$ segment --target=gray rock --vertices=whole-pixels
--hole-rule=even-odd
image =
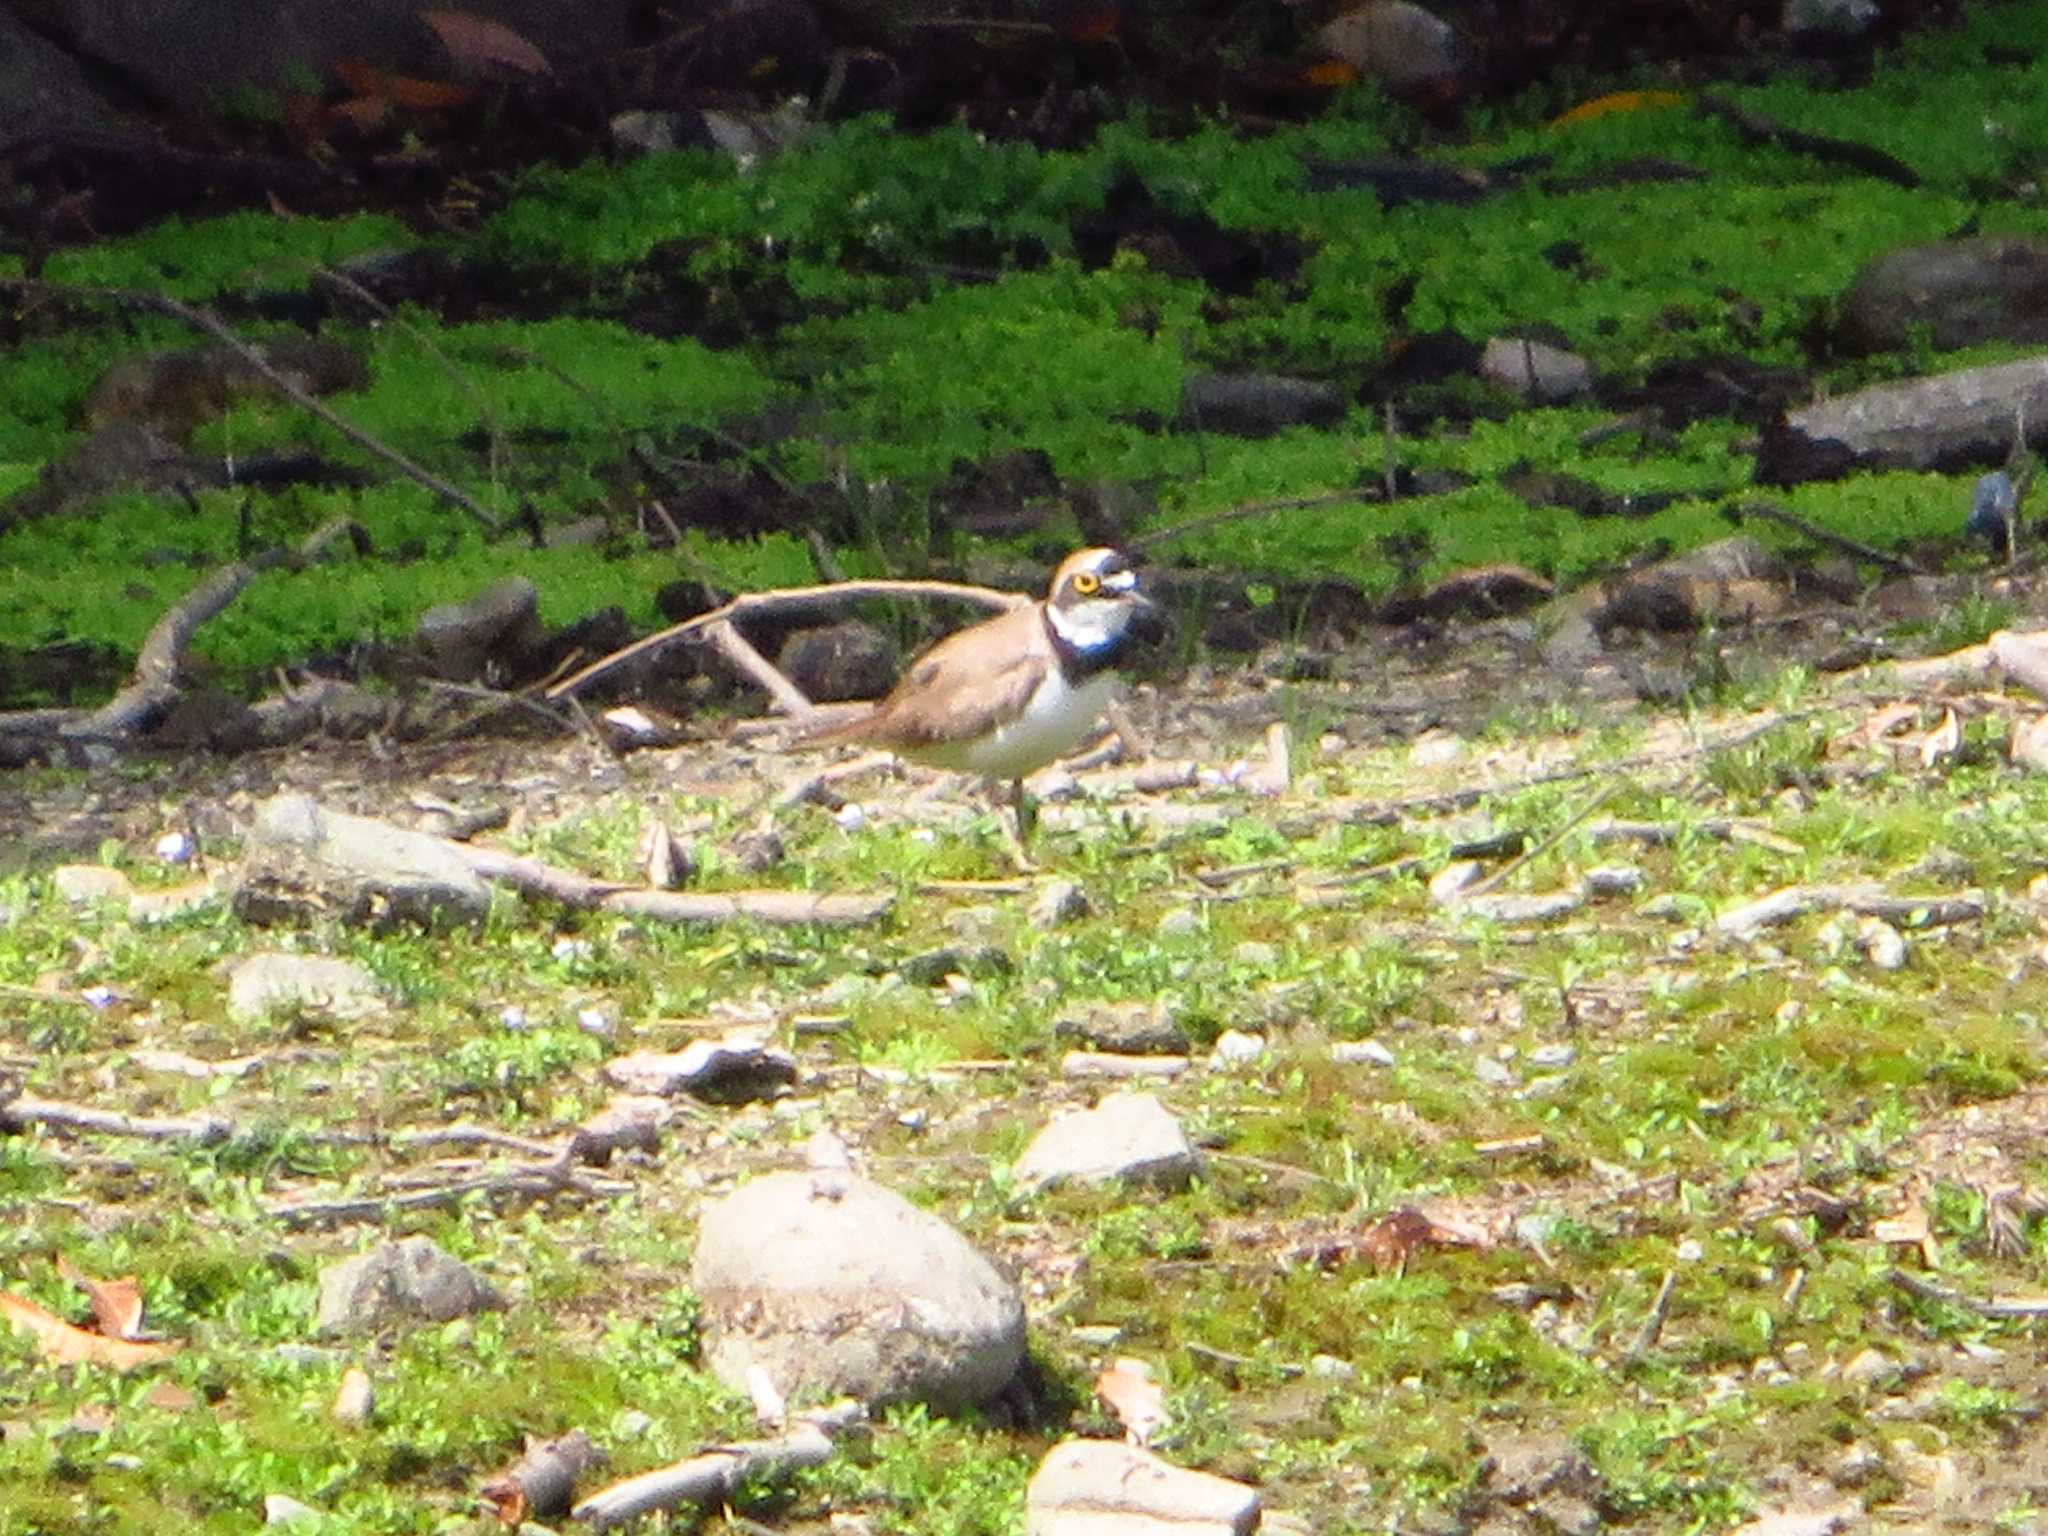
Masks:
[[[527,577],[511,577],[495,582],[469,600],[430,608],[419,621],[414,639],[441,676],[457,680],[477,679],[490,671],[494,662],[512,661],[531,650],[544,637],[539,619],[537,586]]]
[[[1873,1348],[1865,1348],[1842,1367],[1840,1378],[1846,1385],[1879,1390],[1886,1390],[1900,1383],[1906,1375],[1903,1365]]]
[[[1279,374],[1199,374],[1184,382],[1181,405],[1181,422],[1190,429],[1260,439],[1296,425],[1328,426],[1344,418],[1346,399],[1333,385]]]
[[[1267,1049],[1267,1042],[1263,1036],[1228,1028],[1219,1036],[1208,1059],[1211,1070],[1229,1070],[1251,1064],[1264,1055]]]
[[[1597,1508],[1588,1500],[1573,1494],[1559,1492],[1542,1495],[1528,1504],[1529,1512],[1557,1536],[1592,1536],[1602,1528],[1603,1520]]]
[[[306,795],[286,793],[267,801],[257,811],[230,894],[235,912],[245,920],[258,924],[340,917],[344,922],[386,924],[394,921],[448,918],[480,922],[491,906],[489,886],[454,850],[436,838],[367,818],[325,810]]]
[[[124,873],[111,867],[99,865],[66,864],[55,867],[50,874],[52,887],[61,898],[73,904],[86,905],[102,902],[127,902],[133,894],[132,884]]]
[[[1391,1068],[1396,1064],[1396,1057],[1390,1049],[1377,1040],[1336,1042],[1330,1047],[1330,1055],[1333,1062],[1346,1065],[1360,1064]]]
[[[1594,898],[1611,898],[1637,894],[1646,886],[1647,878],[1643,870],[1633,865],[1606,865],[1587,870],[1583,879],[1583,888],[1588,896]]]
[[[1069,1182],[1094,1183],[1122,1181],[1168,1188],[1184,1187],[1199,1167],[1199,1159],[1179,1122],[1153,1094],[1123,1091],[1108,1097],[1092,1109],[1061,1114],[1044,1127],[1027,1147],[1015,1167],[1016,1179],[1027,1188],[1042,1189]]]
[[[1190,1049],[1190,1039],[1169,1005],[1156,1001],[1085,1002],[1054,1024],[1056,1038],[1079,1040],[1096,1049],[1107,1052],[1138,1055],[1185,1055]]]
[[[1261,1500],[1257,1489],[1219,1476],[1176,1467],[1145,1451],[1115,1441],[1069,1440],[1049,1451],[1027,1486],[1026,1536],[1250,1536],[1261,1524]]]
[[[759,1367],[787,1399],[850,1394],[871,1404],[918,1400],[945,1411],[980,1403],[1007,1385],[1024,1356],[1025,1316],[1018,1292],[948,1224],[857,1174],[835,1173],[824,1193],[811,1172],[784,1172],[760,1177],[703,1209],[692,1278],[702,1309],[707,1363],[722,1383],[746,1391],[749,1372]]]
[[[1498,1059],[1490,1056],[1480,1056],[1474,1062],[1474,1075],[1482,1082],[1494,1087],[1514,1087],[1519,1081],[1514,1072]]]
[[[467,1266],[426,1237],[413,1237],[383,1245],[321,1271],[315,1328],[326,1334],[361,1332],[396,1324],[427,1322],[442,1323],[505,1305],[498,1293]]]
[[[1575,399],[1589,392],[1593,381],[1591,366],[1576,353],[1533,339],[1503,335],[1487,341],[1478,369],[1482,377],[1534,403],[1555,403]]]
[[[1506,1436],[1487,1444],[1485,1455],[1486,1491],[1505,1502],[1524,1505],[1552,1493],[1564,1493],[1583,1498],[1597,1498],[1601,1488],[1601,1477],[1585,1453],[1563,1434],[1535,1434]]]
[[[1736,534],[1634,572],[1610,588],[1591,620],[1597,631],[1618,627],[1682,632],[1715,618],[1766,618],[1784,610],[1789,601],[1780,562],[1750,536]]]
[[[1552,921],[1577,911],[1585,905],[1586,899],[1582,891],[1573,890],[1534,894],[1494,894],[1460,900],[1453,904],[1453,910],[1504,924],[1522,924]]]
[[[1037,930],[1050,931],[1087,918],[1092,913],[1092,906],[1084,890],[1072,880],[1052,879],[1040,885],[1033,899],[1029,912],[1029,921]]]
[[[947,975],[991,977],[1009,974],[1014,968],[1014,963],[1006,951],[996,946],[983,944],[976,946],[950,946],[926,952],[904,962],[898,969],[904,980],[914,985],[933,986],[941,983]]]
[[[1576,1047],[1566,1042],[1555,1042],[1536,1047],[1527,1054],[1528,1065],[1541,1070],[1551,1070],[1567,1068],[1573,1064],[1576,1058]]]
[[[795,686],[816,704],[877,698],[892,689],[901,667],[901,655],[894,641],[873,626],[854,619],[830,626],[799,631],[789,636],[781,648],[776,665]]]
[[[43,466],[36,481],[0,504],[0,529],[81,509],[105,496],[130,490],[157,491],[219,483],[219,474],[209,474],[200,462],[188,458],[170,441],[146,423],[121,421],[100,427]]]
[[[230,1018],[245,1022],[259,1021],[276,1013],[317,1013],[338,1019],[362,1018],[382,1011],[387,1004],[382,987],[368,970],[350,959],[276,952],[250,954],[235,964],[230,974],[227,1007]]]
[[[1922,326],[1936,349],[1952,350],[1996,339],[2028,344],[2048,341],[2048,314],[2039,299],[2048,282],[2048,240],[2021,236],[1988,236],[1938,242],[1895,250],[1875,259],[1857,276],[1843,300],[1840,335],[1847,349],[1858,352],[1886,351],[1906,346]]]

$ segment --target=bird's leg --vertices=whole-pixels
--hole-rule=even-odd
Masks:
[[[1038,871],[1029,854],[1028,845],[1037,821],[1035,804],[1029,798],[1021,778],[1012,781],[1010,807],[1014,820],[1014,831],[1010,822],[998,818],[1004,834],[1005,852],[1019,873],[1032,874]]]

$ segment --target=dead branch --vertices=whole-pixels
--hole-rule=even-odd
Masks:
[[[653,1512],[729,1498],[741,1486],[824,1464],[835,1453],[833,1435],[861,1423],[866,1415],[862,1405],[844,1401],[797,1419],[783,1436],[710,1448],[681,1462],[632,1477],[593,1494],[575,1507],[570,1517],[601,1531]]]
[[[107,703],[64,728],[66,737],[122,738],[131,737],[168,709],[180,692],[179,675],[186,649],[197,630],[228,607],[257,573],[254,564],[239,562],[221,568],[196,586],[153,626],[138,654],[132,682]]]
[[[230,606],[257,574],[274,568],[301,569],[319,559],[335,543],[346,538],[360,554],[370,548],[368,532],[351,519],[337,518],[319,528],[295,550],[276,549],[222,567],[201,581],[157,621],[141,646],[129,684],[98,709],[45,709],[0,713],[0,763],[13,763],[20,754],[58,739],[105,742],[125,740],[140,734],[170,709],[181,693],[180,675],[185,653],[197,631]]]
[[[1577,812],[1547,838],[1523,851],[1493,873],[1459,894],[1459,902],[1468,902],[1495,890],[1518,870],[1557,846],[1619,790],[1626,781],[1618,777],[1605,786]]]
[[[1976,1299],[1907,1271],[1894,1267],[1887,1272],[1887,1279],[1894,1286],[1917,1298],[1953,1306],[1989,1319],[2027,1319],[2048,1316],[2048,1298],[2018,1298],[2001,1301]]]
[[[1714,926],[1724,935],[1742,938],[1820,911],[1837,910],[1911,926],[1936,926],[1982,919],[1987,907],[1984,898],[1976,894],[1901,896],[1876,888],[1856,886],[1789,886],[1719,915]]]
[[[1677,1273],[1675,1269],[1666,1271],[1647,1315],[1625,1354],[1625,1358],[1630,1361],[1638,1359],[1657,1344],[1668,1317],[1675,1290]]]
[[[894,897],[887,893],[822,893],[776,890],[693,893],[628,888],[606,896],[600,905],[606,911],[673,922],[722,922],[745,918],[775,926],[816,925],[831,927],[859,926],[880,921],[893,909]]]
[[[679,642],[712,638],[705,633],[722,625],[732,629],[748,618],[771,615],[823,621],[837,618],[849,602],[880,597],[919,597],[967,602],[1002,612],[1033,600],[1027,596],[973,585],[931,580],[867,579],[855,581],[741,594],[710,611],[645,637],[589,665],[550,687],[544,696],[550,699],[573,695],[619,666]],[[803,696],[782,678],[786,693],[770,689],[778,704],[798,716],[810,712],[808,699],[799,710],[789,706]]]
[[[145,1117],[64,1102],[18,1096],[0,1103],[0,1125],[15,1134],[37,1126],[65,1132],[81,1132],[160,1141],[189,1141],[213,1146],[229,1139],[234,1129],[230,1121],[210,1114],[185,1117]]]
[[[1757,500],[1735,504],[1727,510],[1736,520],[1761,519],[1787,527],[1817,543],[1837,549],[1858,560],[1874,564],[1896,575],[1922,575],[1920,568],[1912,562],[1826,528],[1773,503]]]
[[[630,1192],[632,1185],[620,1181],[598,1179],[572,1168],[564,1156],[546,1161],[520,1165],[485,1175],[404,1193],[329,1200],[300,1200],[268,1206],[266,1214],[291,1229],[377,1221],[408,1212],[452,1207],[479,1196],[495,1201],[532,1200],[560,1193],[573,1193],[598,1198]]]
[[[504,522],[465,491],[398,452],[322,403],[210,311],[158,293],[114,287],[66,285],[31,279],[0,277],[0,289],[57,300],[95,299],[170,315],[213,336],[291,401],[359,447],[471,515],[489,534],[503,533]]]

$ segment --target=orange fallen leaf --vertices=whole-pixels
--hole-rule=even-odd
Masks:
[[[1830,756],[1871,747],[1879,740],[1894,733],[1917,718],[1920,707],[1915,703],[1896,701],[1878,709],[1856,726],[1834,737],[1828,744],[1827,751]]]
[[[512,28],[492,20],[461,11],[436,10],[419,12],[419,19],[435,32],[453,60],[468,69],[507,69],[519,74],[544,75],[552,73],[550,63],[538,47]]]
[[[1379,1270],[1404,1271],[1412,1254],[1425,1247],[1487,1248],[1490,1244],[1485,1232],[1468,1223],[1431,1216],[1414,1207],[1402,1207],[1373,1224],[1363,1233],[1359,1247]]]
[[[1610,115],[1665,109],[1684,104],[1686,97],[1681,93],[1662,90],[1630,90],[1606,94],[1581,103],[1553,119],[1550,124],[1554,129]]]
[[[1115,1416],[1125,1429],[1127,1443],[1144,1448],[1167,1420],[1164,1388],[1152,1379],[1149,1365],[1140,1360],[1126,1357],[1117,1359],[1098,1376],[1094,1384],[1095,1395]]]
[[[31,1335],[45,1358],[64,1364],[81,1363],[98,1364],[123,1372],[175,1356],[180,1346],[169,1343],[147,1343],[111,1338],[75,1327],[35,1303],[9,1292],[0,1291],[0,1313],[19,1331]]]
[[[193,1392],[176,1382],[169,1380],[159,1380],[152,1385],[141,1401],[147,1406],[168,1412],[180,1413],[190,1411],[198,1406],[198,1398]]]
[[[463,106],[474,100],[477,93],[473,87],[421,79],[404,75],[352,58],[341,58],[332,61],[329,67],[345,87],[359,95],[396,106],[419,110],[442,110]]]
[[[1958,717],[1953,709],[1945,709],[1942,722],[1922,739],[1918,746],[1919,763],[1923,769],[1929,769],[1955,756],[1962,746],[1962,731]]]
[[[111,1338],[132,1340],[140,1338],[144,1305],[140,1285],[134,1275],[107,1281],[98,1280],[77,1269],[68,1258],[60,1255],[56,1261],[59,1275],[86,1292],[100,1333]]]

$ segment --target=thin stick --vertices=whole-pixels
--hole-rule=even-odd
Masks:
[[[434,360],[459,391],[467,397],[485,424],[489,445],[489,476],[494,487],[499,483],[506,454],[502,414],[495,408],[463,370],[427,334],[350,276],[324,264],[308,262],[300,264],[317,278],[342,289],[374,313],[403,331]]]
[[[1625,1358],[1630,1361],[1638,1359],[1657,1344],[1668,1316],[1676,1285],[1676,1269],[1665,1272],[1649,1312],[1626,1353]]]
[[[1459,900],[1468,900],[1482,896],[1495,889],[1525,865],[1556,847],[1619,790],[1624,780],[1615,780],[1604,787],[1550,836],[1520,854],[1492,874],[1459,894]]]
[[[1761,501],[1749,501],[1729,508],[1731,514],[1739,520],[1758,518],[1788,527],[1814,541],[1840,550],[1860,560],[1876,564],[1896,575],[1922,575],[1920,568],[1910,560],[1891,554],[1825,528],[1774,504]]]
[[[319,401],[211,312],[165,295],[115,287],[64,285],[29,279],[0,277],[0,289],[59,299],[98,299],[162,313],[178,318],[219,340],[290,400],[361,448],[468,513],[492,535],[504,532],[503,520],[457,486],[399,453]]]
[[[1002,611],[1033,601],[1027,596],[977,586],[942,581],[895,579],[865,579],[856,581],[740,594],[713,610],[638,640],[592,663],[549,688],[545,696],[552,699],[575,694],[592,681],[633,659],[689,638],[716,625],[789,608],[835,608],[844,603],[867,598],[909,596],[963,601]]]
[[[2048,1298],[2031,1298],[2000,1301],[1975,1299],[1898,1268],[1891,1268],[1886,1277],[1892,1285],[1918,1298],[1950,1305],[1991,1319],[2024,1319],[2048,1316]]]
[[[1371,493],[1359,488],[1251,503],[1216,513],[1208,514],[1127,540],[1125,547],[1133,551],[1145,550],[1170,540],[1233,522],[1278,512],[1357,502],[1369,503],[1374,499]]]

